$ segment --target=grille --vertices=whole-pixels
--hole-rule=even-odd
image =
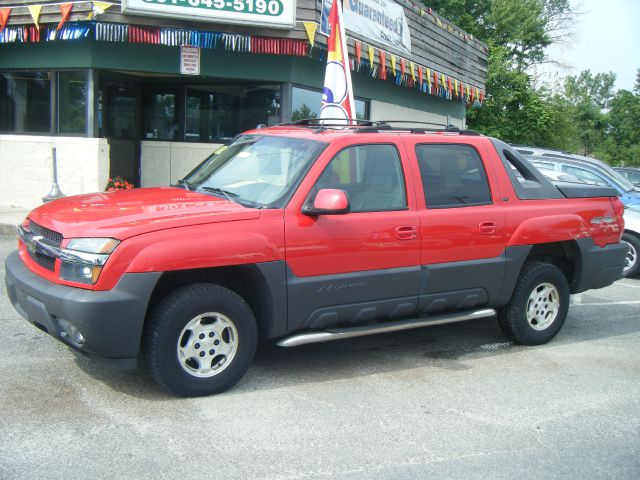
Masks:
[[[62,234],[59,233],[41,226],[30,220],[29,227],[31,232],[35,235],[44,237],[48,242],[54,246],[59,247],[62,242],[63,238]]]
[[[39,265],[47,270],[54,271],[55,267],[55,258],[45,255],[39,252],[34,253],[33,255],[30,251],[29,253],[32,259]]]
[[[31,220],[29,224],[29,229],[33,235],[39,236],[43,236],[43,242],[51,245],[57,247],[61,245],[63,238],[62,234],[41,226]],[[30,250],[29,253],[30,257],[40,266],[50,271],[54,271],[55,267],[55,258],[39,252],[32,253]]]

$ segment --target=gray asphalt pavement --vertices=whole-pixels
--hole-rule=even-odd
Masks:
[[[132,372],[109,371],[81,358],[26,322],[13,310],[2,287],[0,306],[0,479],[198,479],[202,478],[247,479],[388,479],[495,478],[640,479],[640,279],[625,279],[608,288],[574,296],[567,323],[554,341],[541,347],[523,347],[506,342],[494,319],[288,349],[263,344],[248,375],[229,393],[206,398],[180,399],[167,395],[155,385],[142,369]],[[14,238],[0,235],[0,261],[16,246]]]

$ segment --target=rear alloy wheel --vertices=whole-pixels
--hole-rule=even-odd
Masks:
[[[257,330],[254,316],[248,304],[236,293],[221,286],[210,284],[195,284],[180,288],[167,296],[154,308],[146,326],[144,346],[146,361],[154,379],[166,389],[179,396],[200,396],[223,392],[239,381],[251,364],[257,344]]]
[[[518,343],[525,345],[537,345],[547,343],[558,333],[566,318],[569,302],[569,287],[565,276],[556,266],[546,263],[537,262],[525,264],[523,268],[521,274],[509,303],[499,311],[498,319],[504,333]]]
[[[624,244],[625,242],[629,248],[625,261],[623,269],[623,273],[624,277],[630,277],[634,276],[640,272],[640,262],[638,262],[638,252],[640,252],[640,239],[634,235],[629,233],[624,233],[621,240]]]

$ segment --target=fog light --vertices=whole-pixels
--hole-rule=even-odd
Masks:
[[[57,322],[61,330],[61,335],[63,338],[67,338],[78,345],[82,345],[85,343],[85,339],[77,327],[67,320],[63,319],[58,319]]]

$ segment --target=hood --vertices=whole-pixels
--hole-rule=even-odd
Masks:
[[[260,210],[248,208],[225,199],[172,187],[158,187],[89,194],[63,198],[38,207],[29,214],[29,218],[40,225],[61,233],[65,238],[82,237],[110,237],[122,240],[134,236],[154,231],[200,224],[256,219],[260,217]]]

